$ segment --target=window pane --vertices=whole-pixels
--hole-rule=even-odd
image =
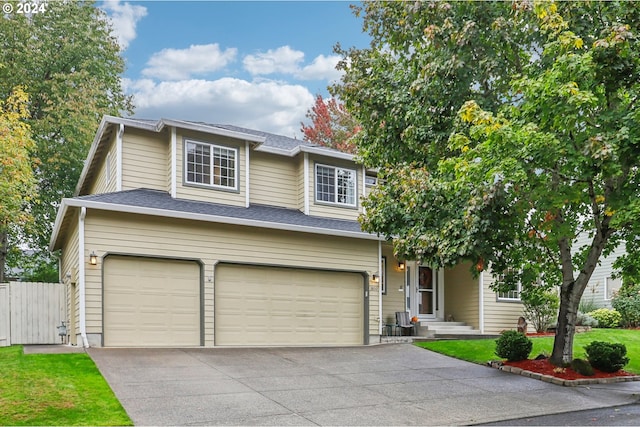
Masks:
[[[350,170],[338,169],[337,172],[337,187],[338,189],[337,202],[345,204],[354,205],[355,203],[355,172]]]
[[[206,144],[200,144],[191,142],[187,142],[187,182],[210,184],[211,182],[210,169],[211,155],[210,146]]]
[[[334,168],[327,167],[323,166],[316,166],[316,198],[318,201],[335,202],[335,175]]]
[[[213,146],[213,184],[228,187],[235,188],[235,150]]]

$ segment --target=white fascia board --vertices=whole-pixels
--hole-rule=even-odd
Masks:
[[[66,201],[72,199],[67,199],[63,199],[61,204],[58,208],[57,214],[52,231],[52,233],[49,244],[49,250],[53,252],[60,230],[63,221],[66,214],[67,209],[67,205]]]
[[[302,152],[305,153],[310,153],[322,156],[345,160],[354,161],[355,157],[354,155],[337,151],[324,149],[324,148],[300,145],[290,150],[274,147],[260,145],[254,149],[257,151],[280,155],[289,157],[293,157]]]
[[[355,238],[369,240],[377,240],[384,241],[384,237],[364,232],[356,232],[290,224],[246,219],[215,215],[211,215],[154,208],[141,207],[84,200],[74,199],[63,199],[63,203],[59,211],[59,215],[69,207],[83,207],[90,209],[145,215],[227,224],[256,227],[289,231],[303,232],[316,234]],[[58,217],[52,235],[52,242],[56,241],[62,219],[58,225]]]

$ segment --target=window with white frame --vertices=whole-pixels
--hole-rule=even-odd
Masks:
[[[520,281],[515,282],[508,285],[506,284],[504,275],[500,275],[496,280],[498,283],[496,284],[500,286],[500,290],[496,292],[498,301],[520,301],[521,299],[520,295],[522,290]]]
[[[608,300],[612,299],[615,295],[620,289],[622,285],[622,280],[619,278],[605,277],[605,299]]]
[[[228,189],[237,189],[237,172],[238,168],[237,164],[238,154],[237,149],[206,143],[198,142],[187,140],[185,143],[185,179],[187,183],[203,185]]]
[[[356,171],[348,169],[316,164],[316,201],[338,204],[349,206],[356,206]]]

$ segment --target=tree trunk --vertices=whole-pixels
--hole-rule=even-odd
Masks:
[[[562,285],[560,299],[560,307],[554,344],[550,362],[554,365],[559,366],[563,366],[569,363],[573,360],[573,342],[575,331],[575,326],[579,304],[583,291],[586,286],[579,286],[574,282],[566,286]]]
[[[7,231],[0,231],[0,283],[3,283],[5,280],[5,271],[7,251]]]

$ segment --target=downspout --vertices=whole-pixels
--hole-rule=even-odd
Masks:
[[[89,347],[86,331],[86,312],[85,289],[85,227],[86,207],[82,207],[79,218],[79,228],[78,259],[79,263],[78,266],[79,304],[79,324],[82,341],[85,348]]]
[[[304,171],[303,175],[304,189],[304,214],[309,216],[309,169],[309,161],[308,154],[306,151],[304,154]]]
[[[484,328],[485,330],[484,321],[484,279],[483,281],[484,276],[484,272],[480,272],[479,283],[479,325],[480,333],[484,335]]]
[[[124,130],[124,124],[120,124],[116,137],[116,191],[122,191],[122,163],[123,159],[122,148],[122,142]]]
[[[177,143],[176,128],[171,126],[171,176],[170,193],[172,198],[176,199],[177,187]]]
[[[246,162],[245,169],[245,207],[248,208],[250,207],[250,160],[249,141],[245,141],[245,164]]]
[[[382,268],[382,242],[378,239],[378,261],[379,283],[378,290],[379,294],[378,315],[378,332],[381,337],[382,333],[382,318],[383,314],[382,305],[382,283],[383,279],[386,280],[383,273]]]

